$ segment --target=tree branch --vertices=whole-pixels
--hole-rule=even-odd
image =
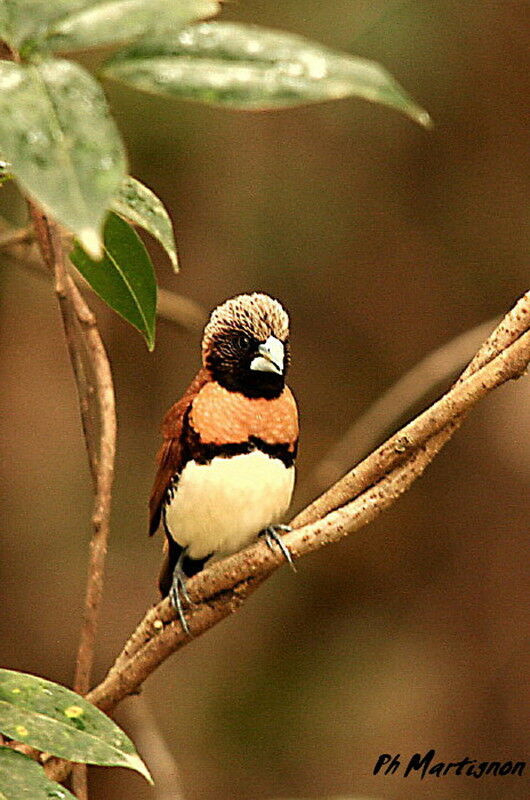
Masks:
[[[95,654],[95,644],[103,591],[104,573],[110,527],[110,519],[117,430],[115,399],[112,375],[107,355],[97,327],[96,320],[72,279],[67,274],[66,282],[76,316],[84,332],[88,355],[93,369],[99,413],[100,435],[98,459],[93,468],[96,472],[96,488],[92,519],[93,533],[90,543],[88,572],[83,619],[77,655],[74,683],[74,690],[84,695],[89,691]],[[87,765],[77,765],[74,774],[73,788],[79,798],[87,798]]]
[[[73,689],[83,695],[89,690],[95,653],[95,643],[103,589],[104,571],[110,524],[111,501],[116,443],[116,413],[112,376],[106,352],[98,330],[95,317],[65,269],[63,246],[59,227],[31,202],[29,205],[38,244],[44,261],[53,275],[69,352],[76,381],[84,434],[92,476],[95,486],[95,495],[92,519],[93,532],[90,544],[88,574],[83,619],[77,656]],[[87,799],[86,765],[77,765],[74,770],[74,791],[79,798]],[[96,414],[91,400],[95,395],[99,422],[99,438],[96,432]]]
[[[294,530],[283,538],[295,559],[336,541],[366,525],[397,500],[423,472],[425,468],[458,428],[467,412],[485,395],[508,380],[521,377],[530,363],[530,293],[527,293],[502,321],[452,388],[439,400],[385,443],[296,517],[292,523]],[[195,638],[229,614],[236,612],[245,600],[284,560],[279,550],[272,552],[263,541],[214,564],[188,581],[188,589],[193,605],[187,610],[188,624]],[[104,680],[89,693],[87,698],[104,711],[110,711],[126,696],[137,691],[146,678],[171,654],[189,641],[166,598],[149,611],[128,641]],[[56,779],[63,779],[69,767],[55,758],[47,764],[48,774]]]
[[[76,315],[84,332],[89,355],[94,372],[100,420],[100,443],[96,493],[92,520],[94,531],[90,546],[89,580],[87,590],[84,620],[76,670],[76,690],[84,693],[88,691],[93,660],[93,650],[102,591],[104,566],[107,548],[116,444],[116,416],[114,390],[111,371],[106,352],[97,327],[95,318],[69,275],[65,277]]]

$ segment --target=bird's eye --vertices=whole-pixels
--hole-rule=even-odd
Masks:
[[[252,342],[251,337],[244,333],[239,333],[237,339],[237,344],[240,350],[247,351],[251,346]]]

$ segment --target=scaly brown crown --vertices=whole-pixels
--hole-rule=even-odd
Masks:
[[[289,318],[287,313],[278,301],[263,293],[252,293],[239,295],[226,301],[214,309],[204,330],[202,344],[203,362],[206,367],[207,356],[215,340],[219,335],[236,331],[245,333],[260,342],[265,342],[270,335],[275,336],[281,341],[287,341],[289,334]]]
[[[287,313],[278,301],[262,293],[254,293],[237,296],[228,300],[213,311],[204,331],[202,346],[203,365],[215,380],[226,389],[239,392],[249,397],[278,397],[283,388],[289,360],[289,319]],[[276,353],[278,363],[273,370],[266,370],[273,362]],[[271,346],[275,352],[267,353]]]

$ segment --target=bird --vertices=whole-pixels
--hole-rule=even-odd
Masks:
[[[259,291],[230,298],[214,309],[204,329],[202,340],[202,366],[181,398],[167,411],[162,424],[163,441],[157,456],[157,470],[149,503],[149,531],[152,536],[161,526],[165,534],[165,558],[159,577],[159,587],[162,597],[168,596],[186,632],[191,635],[184,611],[183,598],[190,603],[185,582],[211,562],[239,551],[262,535],[271,549],[277,545],[293,567],[291,554],[279,535],[290,528],[280,523],[290,504],[294,487],[299,431],[297,403],[285,380],[290,361],[289,316],[279,301]]]

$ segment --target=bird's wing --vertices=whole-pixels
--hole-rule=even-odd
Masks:
[[[200,390],[209,379],[209,375],[205,370],[201,369],[180,400],[171,407],[165,416],[162,427],[162,432],[164,439],[157,456],[158,467],[149,502],[149,532],[152,536],[159,527],[164,497],[172,479],[181,469],[183,465],[183,451],[184,429],[186,414],[193,400]]]

